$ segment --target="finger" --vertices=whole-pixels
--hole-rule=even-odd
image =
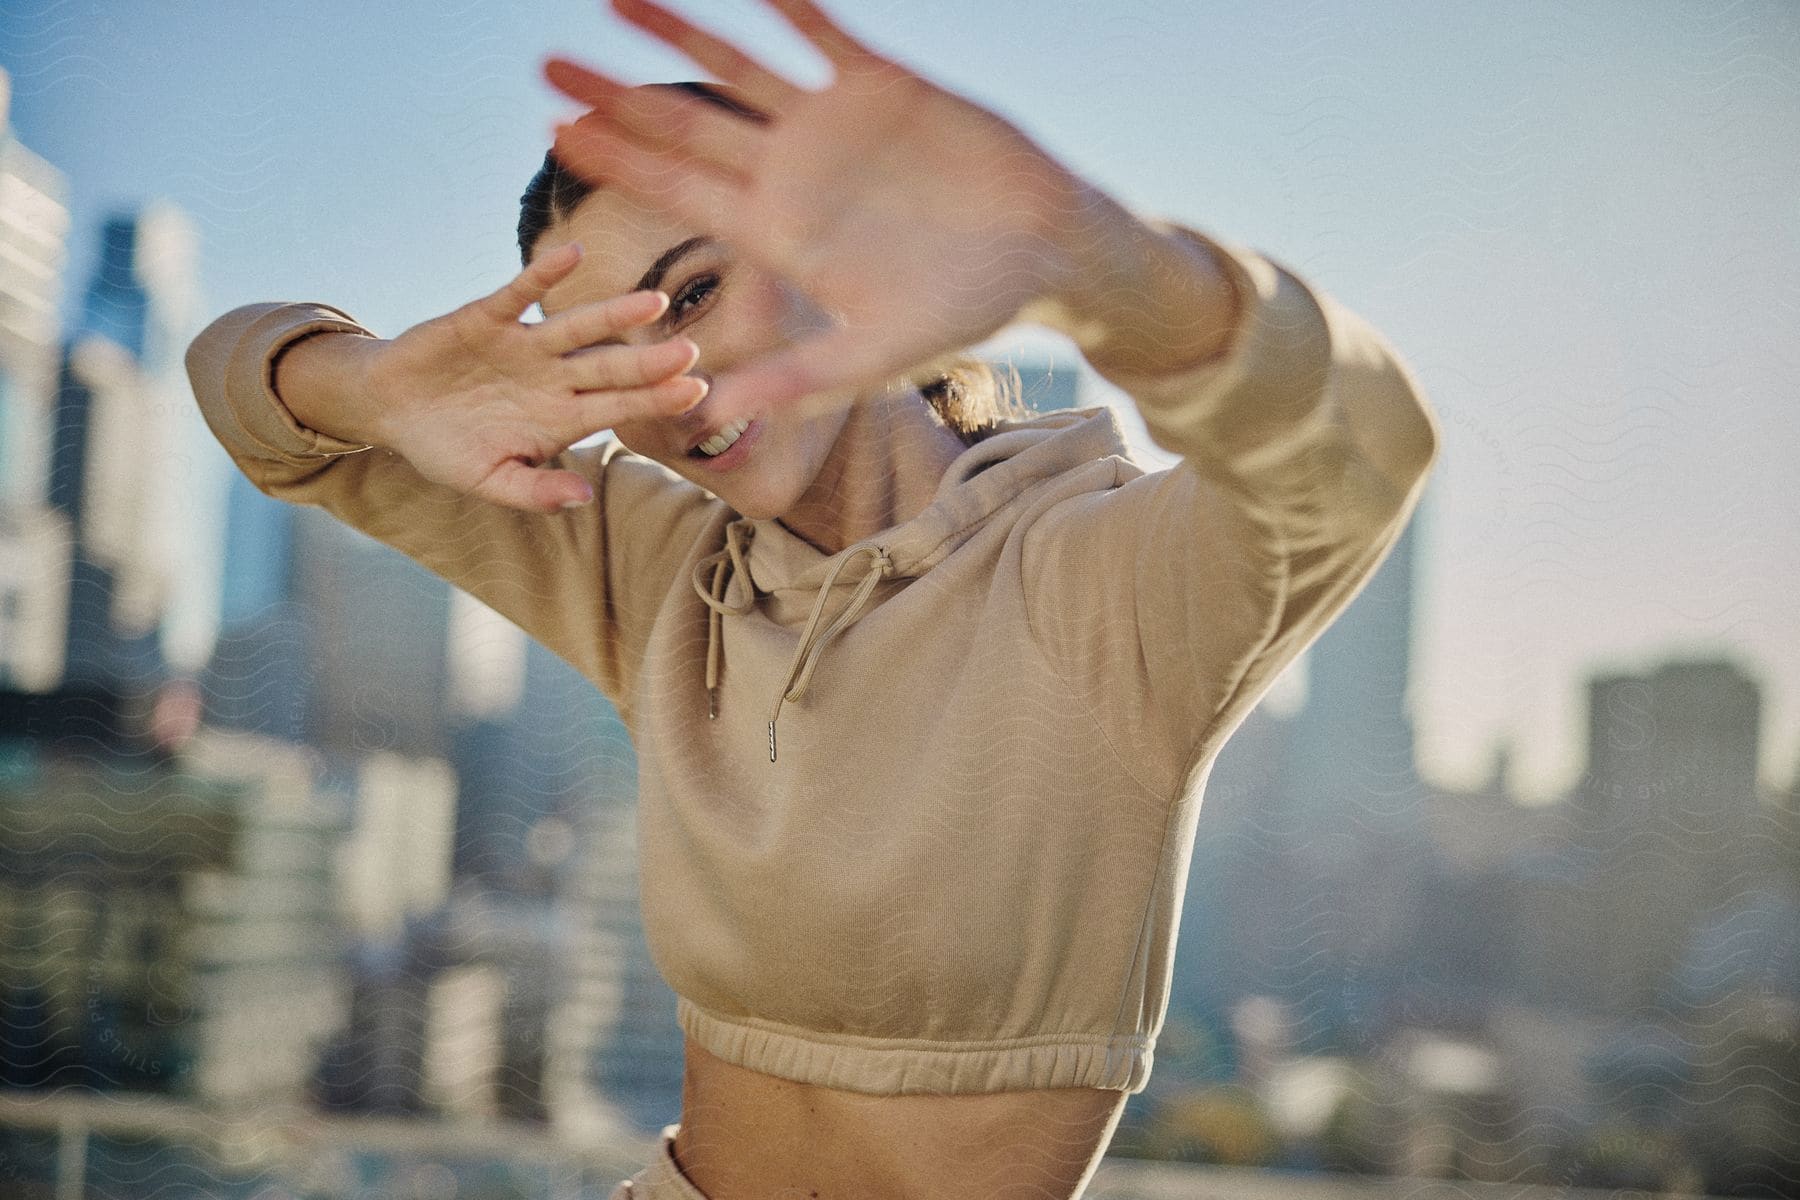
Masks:
[[[578,243],[570,242],[539,255],[505,286],[474,304],[483,315],[498,321],[518,321],[531,305],[540,301],[553,285],[569,274],[581,259],[582,249]]]
[[[566,355],[654,320],[665,312],[670,302],[668,294],[661,291],[639,291],[577,306],[542,321],[532,329],[544,351],[558,355]]]
[[[912,352],[896,346],[872,347],[865,332],[845,328],[809,337],[747,363],[716,378],[713,388],[713,404],[719,420],[727,421],[775,407],[817,402],[813,408],[828,408],[849,394],[890,382],[905,372],[907,365],[928,353],[922,345]]]
[[[544,66],[545,77],[566,95],[590,106],[630,137],[654,149],[672,149],[732,176],[748,177],[761,155],[765,135],[756,123],[673,87],[628,87],[569,60],[551,59]]]
[[[742,90],[753,105],[773,118],[779,116],[799,95],[800,89],[727,42],[695,26],[680,16],[648,0],[612,0],[612,7],[617,14],[651,35],[667,43],[722,80]]]
[[[567,429],[556,431],[556,436],[572,444],[597,432],[630,421],[665,419],[679,415],[695,406],[707,395],[709,388],[707,381],[695,375],[682,375],[640,387],[591,391],[578,394],[573,424]]]
[[[828,368],[821,372],[821,359],[806,351],[816,343],[826,341],[830,335],[809,339],[746,364],[718,377],[713,385],[714,407],[719,420],[725,422],[780,406],[789,405],[801,398],[826,389],[838,376]]]
[[[673,150],[653,151],[639,146],[611,131],[592,116],[559,127],[553,147],[556,158],[579,176],[598,184],[614,186],[639,203],[720,232],[728,226],[731,214],[741,206],[741,189],[712,170]]]
[[[881,60],[873,51],[853,37],[831,19],[811,0],[769,0],[770,5],[778,10],[796,30],[823,53],[833,66],[841,69],[866,65]]]
[[[592,485],[581,473],[572,470],[535,467],[520,459],[511,459],[497,467],[473,493],[479,498],[508,507],[543,513],[553,513],[588,503],[595,497]]]
[[[699,347],[686,337],[641,347],[619,346],[596,347],[565,356],[565,380],[574,391],[632,388],[655,384],[686,371],[698,361]]]

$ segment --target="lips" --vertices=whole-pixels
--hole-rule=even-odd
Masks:
[[[733,420],[699,435],[686,446],[686,452],[691,454],[716,437],[720,436],[735,425],[742,427],[748,425],[750,418],[738,418]]]
[[[727,472],[736,469],[752,451],[761,434],[762,424],[759,418],[752,418],[731,446],[715,457],[709,457],[698,451],[689,454],[689,460],[708,472]]]

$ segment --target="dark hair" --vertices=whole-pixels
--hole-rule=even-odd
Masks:
[[[1009,369],[1004,380],[987,361],[967,355],[952,359],[937,377],[920,384],[920,391],[940,420],[966,443],[971,445],[996,431],[999,421],[1030,418],[1035,412],[1018,398],[1019,381],[1016,371]],[[598,186],[569,171],[551,151],[547,151],[540,167],[521,197],[517,234],[522,263],[529,264],[533,249],[542,235],[556,220],[567,218]],[[680,89],[761,125],[768,123],[770,117],[732,94],[735,90],[720,84],[687,81],[640,85]]]

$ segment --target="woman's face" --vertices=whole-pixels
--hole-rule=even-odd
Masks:
[[[587,196],[570,215],[553,222],[533,248],[534,257],[573,240],[582,243],[583,256],[576,268],[549,290],[540,305],[547,318],[582,303],[615,297],[646,286],[668,294],[670,306],[655,322],[626,331],[621,340],[636,346],[685,335],[699,347],[699,358],[690,372],[709,380],[766,351],[827,327],[827,318],[810,301],[782,281],[733,256],[730,246],[603,188]],[[791,405],[755,414],[733,448],[711,461],[689,448],[719,432],[720,420],[709,397],[688,412],[675,416],[619,422],[611,431],[631,451],[664,464],[751,519],[772,519],[787,513],[816,478],[849,413],[847,406],[807,416]]]

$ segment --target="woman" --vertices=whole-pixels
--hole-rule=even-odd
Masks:
[[[202,412],[241,468],[266,494],[323,507],[469,591],[560,653],[614,700],[640,752],[639,836],[645,932],[687,1035],[683,1109],[654,1162],[613,1197],[1070,1197],[1080,1192],[1153,1060],[1202,786],[1219,748],[1277,676],[1348,604],[1401,532],[1436,455],[1435,418],[1391,346],[1358,317],[1265,256],[1175,223],[1139,218],[1056,162],[1005,121],[875,55],[804,0],[769,0],[833,64],[833,83],[807,92],[646,0],[615,0],[619,12],[724,80],[722,88],[627,87],[558,59],[548,78],[592,111],[560,132],[520,219],[525,271],[499,292],[385,341],[323,304],[258,304],[224,315],[194,343],[188,365]],[[1110,409],[1008,416],[952,356],[1018,319],[1058,329],[1135,402],[1153,438],[1183,462],[1149,474],[1132,462]],[[570,448],[601,427],[617,440]]]

